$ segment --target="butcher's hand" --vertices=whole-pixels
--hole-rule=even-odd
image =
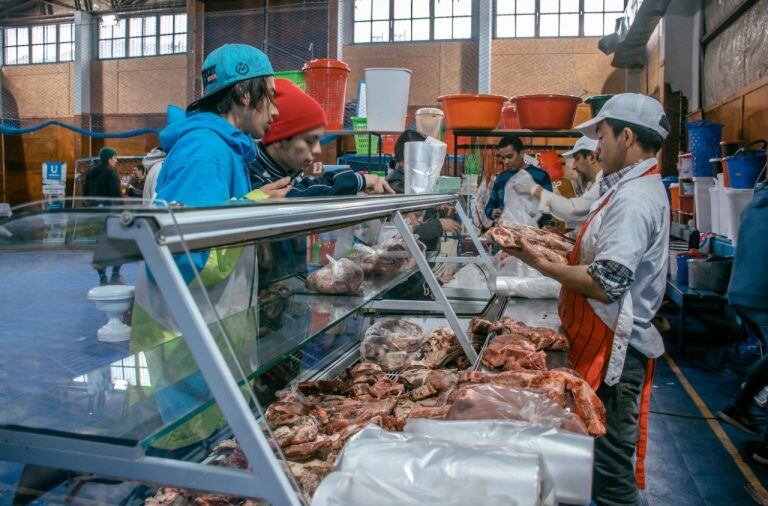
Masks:
[[[457,221],[447,218],[441,218],[440,221],[444,232],[451,233],[458,233],[461,229],[461,228]]]
[[[492,218],[495,219],[499,218],[502,214],[502,210],[500,209],[494,209],[492,212]]]
[[[394,194],[394,191],[386,180],[376,175],[370,174],[365,174],[364,176],[366,185],[365,192],[371,194],[381,194],[385,193]]]
[[[529,242],[522,238],[518,240],[519,248],[502,248],[503,251],[519,259],[526,264],[540,271],[541,266],[549,262],[541,252],[532,246]]]
[[[260,190],[267,194],[272,198],[285,198],[287,193],[293,188],[289,177],[284,177],[272,183],[267,184],[261,187],[260,186]]]
[[[512,188],[518,193],[524,195],[532,195],[535,189],[538,185],[531,179],[527,178],[523,178],[512,184]]]

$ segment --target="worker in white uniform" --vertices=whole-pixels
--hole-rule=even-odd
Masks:
[[[523,240],[519,248],[505,250],[562,284],[558,311],[570,343],[571,364],[597,392],[606,409],[606,435],[596,439],[593,498],[597,505],[641,505],[638,487],[644,487],[644,464],[647,417],[655,359],[665,352],[662,338],[651,322],[663,300],[666,279],[670,216],[669,205],[655,156],[669,132],[669,124],[661,104],[650,97],[636,94],[621,94],[610,99],[595,118],[577,127],[584,135],[598,140],[597,150],[605,174],[599,185],[599,196],[582,226],[568,265],[552,263]],[[637,468],[632,465],[637,450]]]
[[[538,211],[544,214],[549,213],[569,224],[569,228],[577,227],[585,220],[589,213],[592,203],[599,198],[599,181],[602,177],[602,168],[598,160],[597,147],[598,141],[583,135],[575,144],[573,149],[565,152],[561,156],[574,159],[574,168],[582,182],[583,192],[578,196],[571,198],[558,195],[534,183],[527,187],[523,188],[523,183],[518,184],[518,190],[522,189],[539,200]]]

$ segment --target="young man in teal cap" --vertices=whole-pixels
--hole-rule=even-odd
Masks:
[[[252,190],[247,166],[255,159],[254,140],[263,137],[278,114],[274,101],[275,88],[273,67],[266,55],[252,46],[237,44],[227,44],[212,51],[204,61],[202,72],[204,96],[188,105],[187,112],[195,112],[184,119],[170,124],[160,132],[161,147],[167,156],[157,182],[157,199],[182,202],[188,206],[223,204],[231,199],[241,199]],[[268,194],[277,188],[262,188]],[[287,179],[277,186],[287,186]]]

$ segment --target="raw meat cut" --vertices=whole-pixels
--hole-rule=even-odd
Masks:
[[[307,289],[326,294],[353,294],[358,293],[364,280],[364,274],[362,269],[356,264],[349,259],[343,258],[337,261],[329,257],[329,263],[325,266],[309,275],[306,281],[306,285]]]
[[[326,476],[332,471],[332,467],[330,463],[319,460],[314,460],[304,463],[288,462],[290,468],[295,478],[296,478],[304,492],[310,497],[312,496],[322,480]]]
[[[433,407],[426,407],[418,406],[413,408],[408,415],[406,419],[422,418],[438,420],[444,420],[450,410],[450,406]]]
[[[544,352],[536,351],[536,347],[526,337],[519,334],[503,334],[492,339],[484,351],[482,357],[482,364],[486,367],[493,369],[501,368],[505,370],[529,369],[546,370],[546,355]]]
[[[409,320],[402,318],[385,318],[376,322],[367,329],[361,345],[361,352],[363,360],[370,361],[380,365],[384,371],[391,371],[403,369],[405,365],[418,359],[420,354],[420,349],[424,341],[424,331],[420,326]]]
[[[521,321],[506,317],[489,326],[490,332],[500,333],[498,334],[511,333],[518,334],[524,336],[536,345],[536,350],[544,350],[559,351],[568,349],[568,342],[567,337],[552,329],[541,327],[530,327]]]
[[[544,245],[535,235],[521,233],[520,231],[502,227],[493,227],[486,234],[492,241],[504,249],[516,249],[520,247],[520,239],[525,239],[533,249],[543,256],[550,262],[561,264],[568,264],[567,250],[557,249],[549,249],[552,247]]]

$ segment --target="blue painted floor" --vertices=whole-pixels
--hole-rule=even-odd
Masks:
[[[48,256],[37,253],[11,257],[0,252],[0,341],[3,351],[0,355],[0,402],[7,403],[19,398],[35,395],[56,383],[59,378],[77,376],[124,356],[126,351],[118,346],[106,345],[95,340],[95,332],[105,319],[84,296],[99,281],[89,262],[89,252],[67,251],[52,264]],[[663,358],[658,364],[652,401],[647,462],[648,485],[644,497],[649,505],[722,505],[754,503],[745,486],[748,482]],[[684,357],[677,353],[673,339],[668,340],[668,351],[713,414],[728,404],[739,383],[739,363],[735,368],[726,360],[713,369],[707,355],[712,349],[739,339],[739,331],[709,317],[708,321],[690,318],[688,352]],[[724,430],[764,487],[768,488],[768,469],[751,460],[754,438],[724,424]],[[109,504],[112,497],[124,496],[130,484],[120,486],[92,484],[83,488],[73,504]],[[10,504],[20,470],[20,465],[0,461],[0,505]],[[663,312],[675,330],[677,324],[674,308],[666,308]],[[129,283],[135,279],[135,268],[128,267],[123,274]],[[49,497],[37,504],[63,503]]]

